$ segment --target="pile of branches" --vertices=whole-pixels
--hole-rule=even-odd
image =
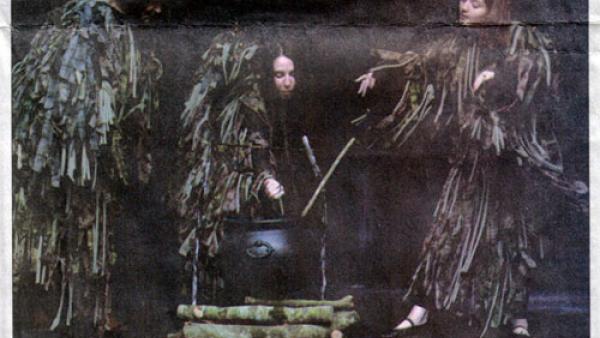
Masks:
[[[352,296],[347,296],[338,300],[305,300],[299,299],[279,300],[258,299],[246,296],[245,305],[239,306],[222,307],[205,305],[180,305],[177,310],[178,317],[187,321],[181,332],[169,335],[172,338],[189,338],[212,337],[218,338],[241,337],[279,337],[302,338],[321,338],[332,337],[341,338],[344,330],[358,322],[359,316],[354,307]]]

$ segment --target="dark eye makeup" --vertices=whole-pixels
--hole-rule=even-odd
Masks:
[[[285,76],[286,74],[283,72],[276,72],[274,75],[274,77],[279,78],[281,78]],[[289,75],[287,76],[294,77],[294,72],[291,72],[287,74]]]

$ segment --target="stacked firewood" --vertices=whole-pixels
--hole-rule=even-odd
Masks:
[[[244,305],[224,307],[208,305],[180,305],[177,310],[177,316],[186,321],[182,330],[174,334],[170,334],[168,338],[225,338],[238,337],[251,338],[258,337],[267,338],[271,337],[286,338],[343,338],[343,330],[358,322],[359,318],[358,313],[354,310],[353,297],[347,296],[338,300],[269,300],[246,297]]]

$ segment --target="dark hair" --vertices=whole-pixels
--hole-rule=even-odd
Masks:
[[[296,63],[293,50],[290,46],[279,39],[269,41],[266,37],[263,39],[264,43],[260,47],[258,55],[254,56],[259,58],[263,68],[262,88],[263,94],[268,98],[278,97],[278,94],[273,83],[273,62],[280,56],[286,56]]]
[[[511,18],[510,17],[510,0],[484,0],[488,8],[488,17],[487,22],[495,24],[499,24],[510,23]]]

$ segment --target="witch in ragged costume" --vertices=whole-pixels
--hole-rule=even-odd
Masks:
[[[293,104],[293,93],[296,86],[293,61],[280,46],[266,47],[243,32],[236,30],[222,33],[214,38],[208,50],[203,54],[200,67],[196,74],[197,81],[186,103],[181,118],[180,154],[183,159],[180,189],[176,201],[179,213],[186,221],[180,230],[183,242],[179,253],[191,258],[192,275],[195,279],[192,284],[192,299],[196,301],[198,293],[197,286],[202,284],[208,291],[223,287],[216,258],[222,249],[222,240],[227,230],[228,221],[252,223],[261,220],[283,219],[292,216],[299,207],[290,207],[289,201],[297,201],[293,180],[287,174],[296,172],[290,165],[290,140],[296,135],[299,145],[301,136],[297,135],[303,120],[290,108]]]
[[[406,318],[396,326],[391,336],[418,332],[428,320],[429,309],[447,310],[465,318],[465,323],[479,323],[482,337],[489,328],[512,323],[511,335],[529,336],[526,316],[527,294],[526,280],[531,269],[536,268],[538,224],[532,218],[524,198],[532,189],[532,184],[536,179],[555,186],[568,195],[576,205],[586,209],[587,187],[583,182],[568,180],[564,175],[559,146],[552,128],[552,107],[558,93],[551,41],[536,28],[513,24],[509,26],[510,9],[508,0],[459,0],[461,29],[412,50],[401,52],[382,50],[373,51],[382,62],[357,79],[360,83],[359,94],[365,95],[382,73],[391,73],[403,82],[402,94],[393,110],[367,128],[367,147],[400,147],[414,134],[425,140],[444,134],[450,144],[450,170],[435,209],[431,226],[422,245],[419,261],[406,297],[415,304]]]
[[[151,168],[149,144],[151,114],[159,108],[155,85],[161,74],[161,63],[150,53],[141,53],[131,28],[123,21],[125,5],[119,1],[76,0],[70,2],[50,13],[50,21],[35,35],[28,53],[13,68],[12,96],[14,197],[13,212],[13,263],[14,291],[19,292],[37,292],[31,286],[55,292],[52,309],[45,309],[52,320],[40,323],[30,321],[36,327],[70,330],[80,336],[91,336],[90,330],[110,331],[114,329],[111,306],[111,268],[118,256],[112,243],[114,218],[121,208],[120,193],[129,186],[147,183]],[[24,305],[31,310],[38,311],[46,304],[41,297],[39,303]],[[16,297],[20,303],[30,297]]]

